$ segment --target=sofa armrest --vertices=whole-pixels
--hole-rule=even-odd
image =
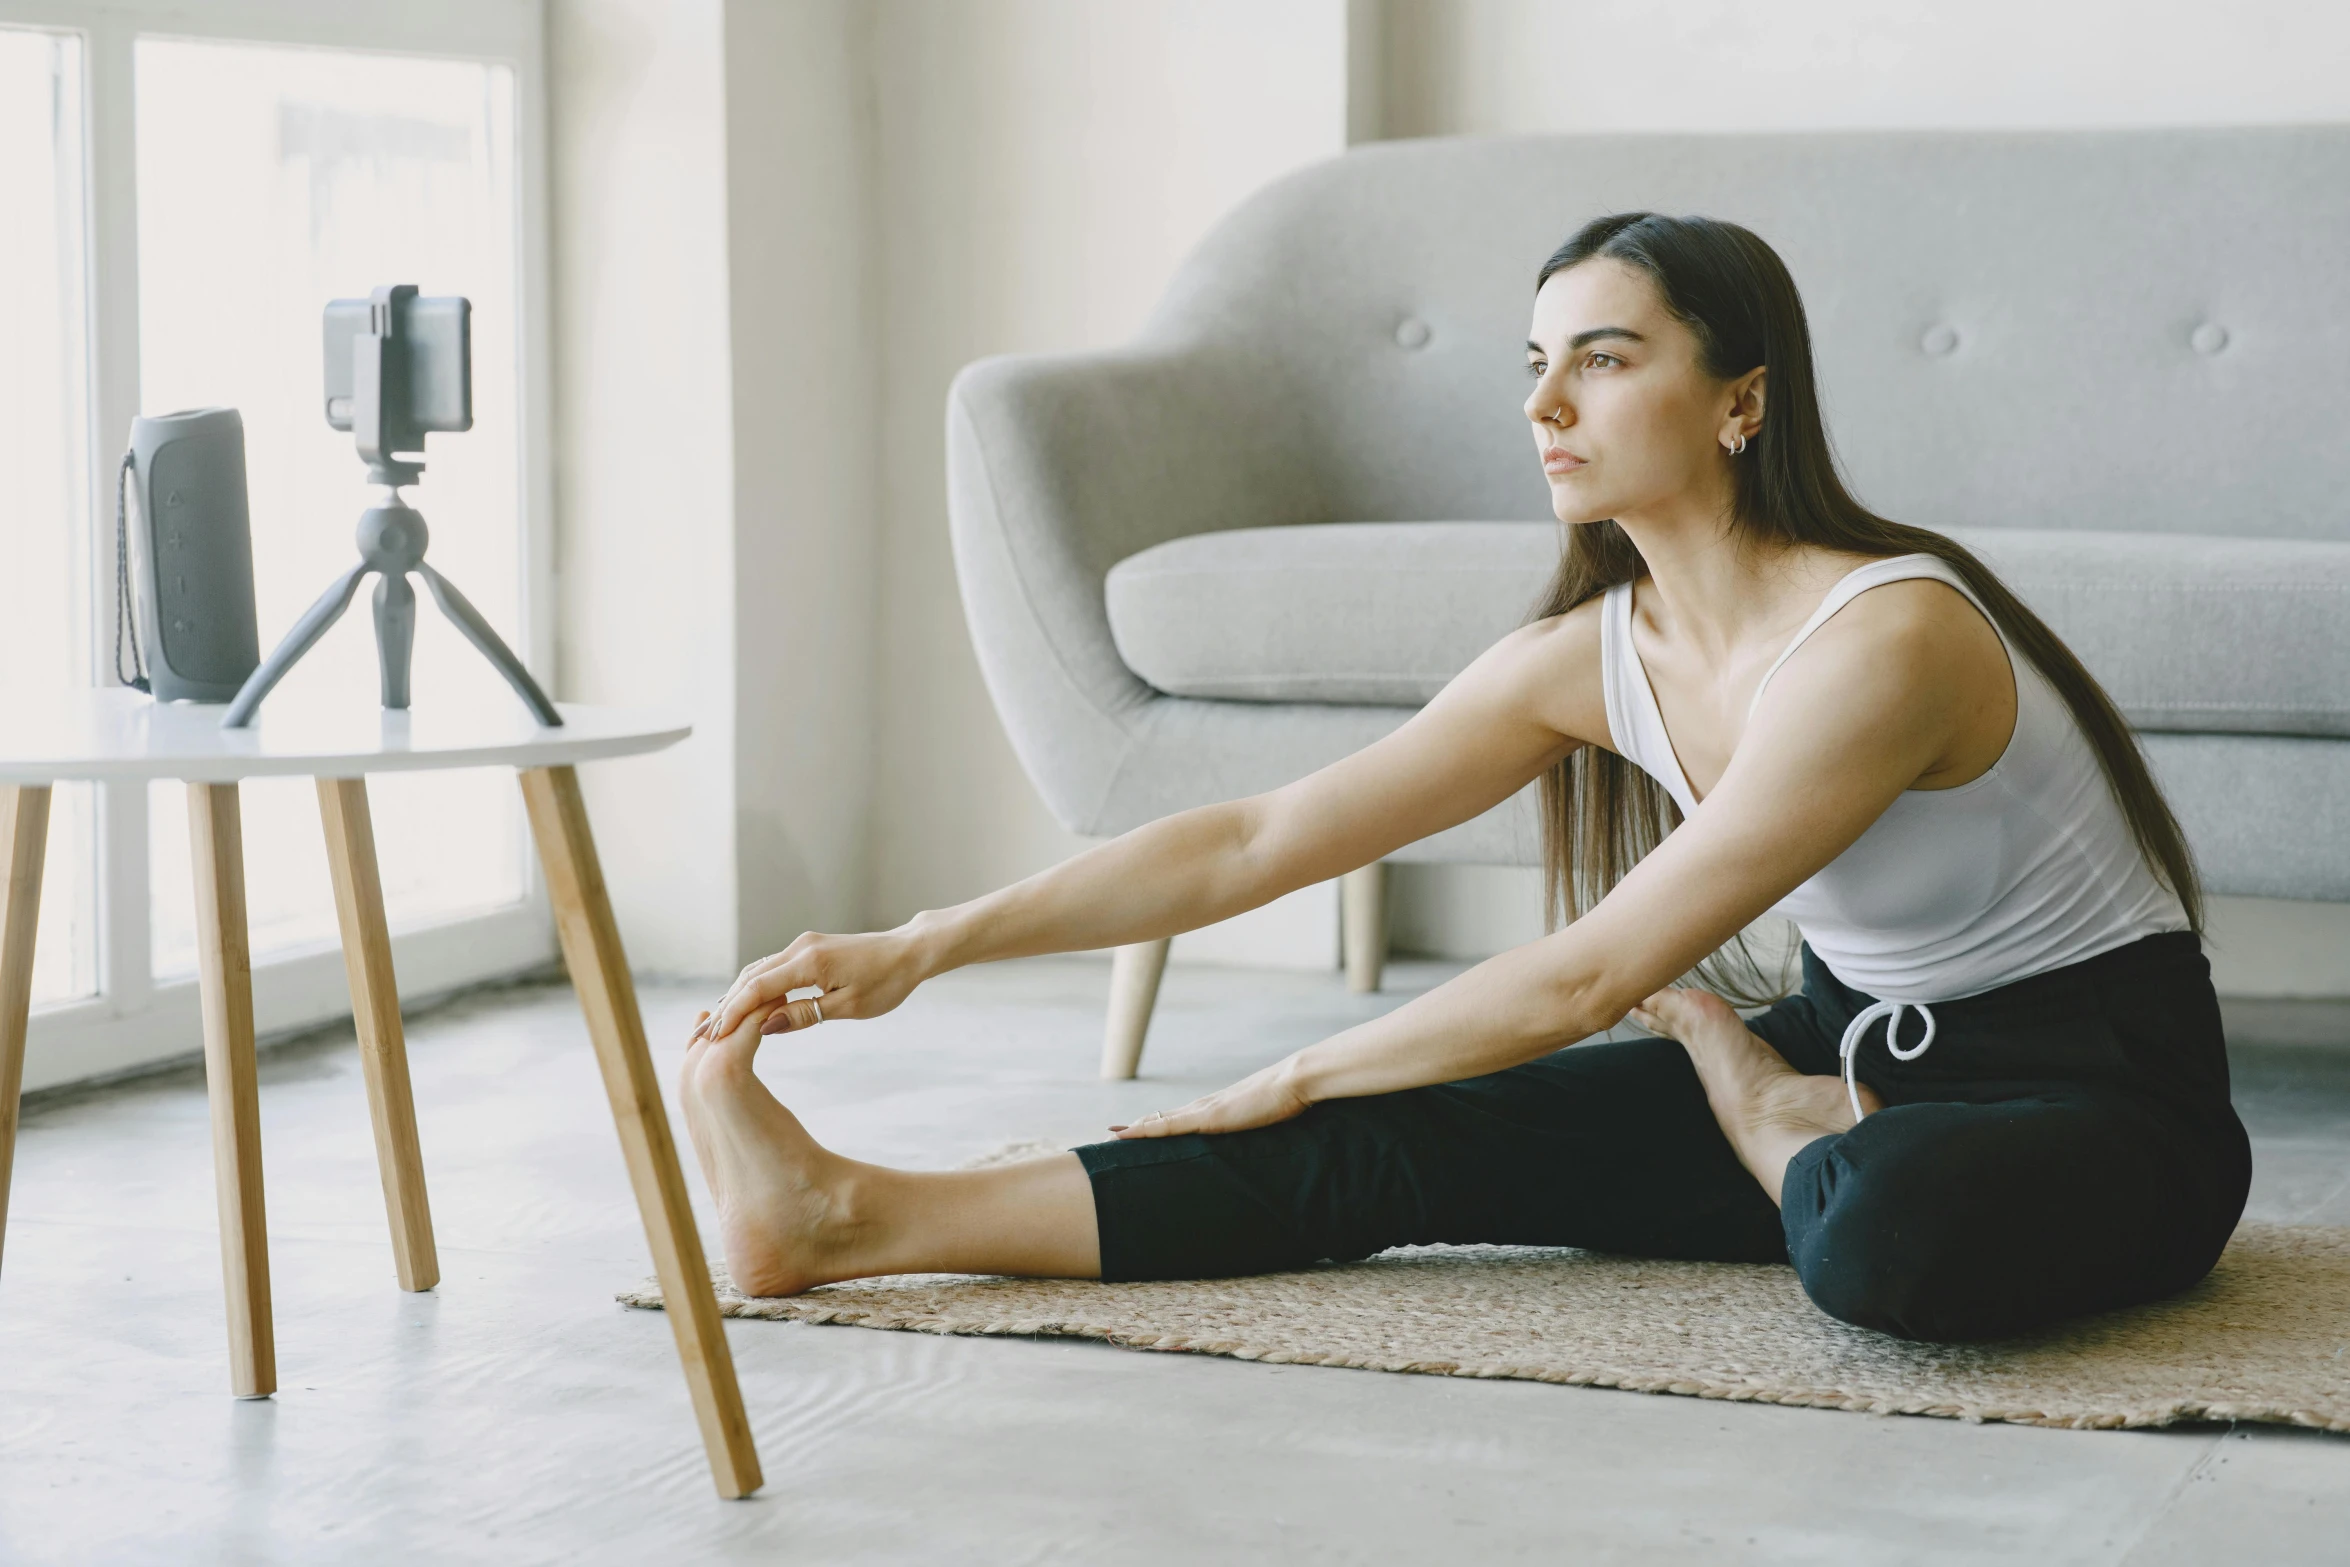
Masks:
[[[1235,527],[1322,520],[1295,403],[1251,353],[1222,346],[1154,344],[1094,354],[996,357],[974,363],[958,374],[947,396],[947,472],[950,527],[960,589],[983,676],[1021,761],[1054,815],[1069,831],[1097,832],[1117,775],[1132,754],[1143,709],[1158,696],[1125,666],[1111,638],[1102,589],[1108,568],[1128,555],[1174,537]]]

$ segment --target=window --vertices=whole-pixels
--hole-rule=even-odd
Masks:
[[[242,410],[246,434],[258,614],[266,645],[353,561],[353,526],[369,495],[350,435],[330,429],[319,414],[319,306],[395,280],[469,297],[475,307],[475,429],[431,440],[425,482],[410,496],[433,530],[431,556],[499,626],[519,623],[521,553],[514,523],[520,446],[514,343],[513,71],[498,64],[146,37],[135,44],[141,394],[149,411],[227,403]],[[527,888],[518,802],[510,771],[392,776],[370,785],[391,920],[410,922],[517,902]],[[257,956],[336,940],[335,916],[312,789],[303,778],[249,781],[245,846],[252,947]],[[158,784],[150,811],[156,973],[192,974],[196,959],[185,808],[177,786]],[[288,676],[272,703],[372,702],[378,673],[370,620],[351,614]],[[413,701],[512,703],[504,683],[427,604],[418,621]]]
[[[0,223],[0,668],[9,687],[26,691],[83,683],[90,626],[75,585],[87,572],[90,539],[88,413],[82,55],[79,38],[66,33],[0,28]],[[87,997],[97,990],[96,890],[92,787],[76,785],[56,790],[33,990],[36,1005]]]
[[[114,471],[132,414],[227,404],[244,416],[260,639],[265,651],[354,555],[353,528],[371,496],[351,441],[320,416],[319,309],[395,281],[473,300],[474,429],[432,440],[424,482],[409,494],[432,528],[431,555],[531,663],[544,667],[545,539],[544,355],[531,312],[543,308],[543,198],[536,129],[542,43],[538,0],[412,0],[393,8],[320,0],[0,0],[0,364],[0,704],[113,680]],[[193,1050],[195,943],[184,789],[168,782],[144,789],[61,786],[53,810],[28,1086]],[[419,994],[542,960],[553,952],[510,771],[373,778],[370,792],[402,989]],[[246,872],[258,1025],[281,1030],[346,1011],[318,806],[307,779],[243,785]],[[376,652],[364,597],[269,700],[280,705],[376,703]],[[412,700],[421,707],[513,701],[510,691],[424,600],[417,621]]]

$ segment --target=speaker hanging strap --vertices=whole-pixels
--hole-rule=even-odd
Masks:
[[[150,682],[145,673],[135,624],[132,619],[127,544],[127,482],[134,465],[134,455],[126,450],[118,470],[117,489],[117,584],[114,666],[118,682],[144,692],[150,691]],[[122,663],[126,630],[128,634],[132,669],[127,674]]]

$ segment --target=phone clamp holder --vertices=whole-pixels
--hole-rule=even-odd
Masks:
[[[384,709],[408,709],[416,597],[410,576],[421,577],[440,609],[500,674],[544,727],[561,727],[562,717],[521,662],[458,588],[424,561],[429,535],[424,519],[398,493],[422,478],[421,454],[426,431],[463,431],[471,426],[469,304],[464,299],[422,299],[412,284],[375,289],[369,300],[332,301],[325,310],[327,419],[335,428],[351,430],[371,482],[387,491],[382,502],[363,511],[356,534],[360,561],[325,590],[237,692],[222,721],[222,728],[246,728],[271,690],[345,612],[365,575],[379,576],[373,602]]]

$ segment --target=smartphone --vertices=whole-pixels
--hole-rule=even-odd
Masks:
[[[394,362],[385,365],[387,391],[405,385],[405,406],[400,424],[409,432],[460,432],[472,427],[470,360],[470,301],[463,297],[422,297],[409,287],[391,290],[395,326],[390,340],[400,346]],[[353,341],[372,332],[374,302],[368,299],[330,300],[323,313],[326,420],[334,429],[352,429],[355,397]]]

